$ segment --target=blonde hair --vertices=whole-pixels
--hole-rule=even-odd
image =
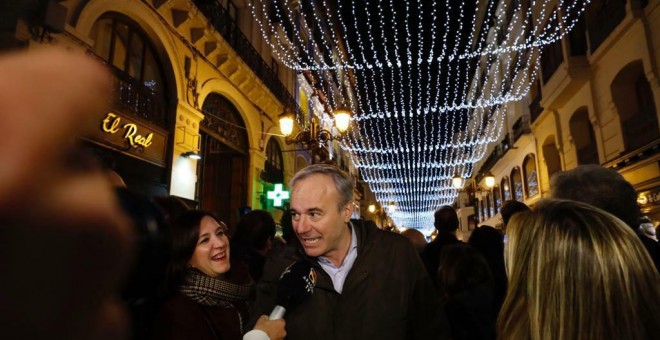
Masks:
[[[513,217],[508,227],[508,240],[505,246],[505,260],[509,285],[506,298],[497,323],[499,339],[647,339],[660,335],[660,326],[656,319],[660,312],[660,277],[649,255],[636,235],[623,221],[604,211],[583,203],[561,200],[545,200],[538,203],[534,211],[517,214]]]

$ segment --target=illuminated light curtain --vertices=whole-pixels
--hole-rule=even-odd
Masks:
[[[398,226],[421,229],[428,234],[433,230],[433,212],[442,205],[452,204],[458,192],[450,183],[456,173],[466,178],[472,176],[473,166],[488,152],[488,145],[499,141],[503,133],[508,103],[525,97],[538,74],[541,49],[568,34],[584,11],[589,0],[542,1],[508,0],[497,1],[347,0],[287,1],[248,0],[247,4],[258,26],[279,62],[296,71],[311,72],[317,77],[330,107],[349,107],[354,114],[348,138],[339,145],[346,150],[380,203],[395,202],[397,209],[388,213]],[[329,125],[330,117],[321,113],[322,123]]]

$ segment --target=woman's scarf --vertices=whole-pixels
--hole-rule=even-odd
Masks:
[[[185,295],[204,306],[229,306],[236,302],[244,301],[248,299],[251,290],[253,285],[252,281],[245,284],[239,284],[208,276],[194,268],[189,268],[186,273],[184,282],[180,288],[180,292]]]

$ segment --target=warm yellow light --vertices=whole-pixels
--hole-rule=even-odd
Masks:
[[[452,186],[453,184],[454,188],[459,189],[459,190],[463,188],[464,184],[464,180],[461,176],[457,174],[452,179]]]
[[[341,132],[345,132],[348,129],[350,121],[351,116],[349,111],[346,109],[337,109],[334,113],[335,125],[337,129]]]
[[[495,178],[490,172],[485,176],[484,180],[486,187],[490,188],[494,187],[495,183]]]
[[[368,207],[368,211],[371,213],[374,213],[376,210],[376,206],[374,204],[370,204]]]
[[[648,202],[648,198],[642,193],[641,193],[638,195],[637,202],[639,205],[646,205]]]
[[[294,118],[293,114],[289,113],[284,113],[279,116],[279,121],[280,129],[283,135],[288,136],[292,134],[293,128]]]

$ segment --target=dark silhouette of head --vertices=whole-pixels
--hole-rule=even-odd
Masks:
[[[434,215],[434,225],[439,233],[449,233],[453,232],[457,230],[459,225],[459,221],[458,216],[454,208],[450,206],[443,206],[437,210]]]
[[[594,164],[579,166],[571,170],[557,173],[552,177],[550,185],[552,198],[565,199],[586,203],[599,208],[614,215],[636,230],[639,225],[640,210],[637,201],[637,194],[633,186],[617,171]]]
[[[272,247],[272,242],[276,232],[276,227],[275,222],[272,216],[269,212],[262,210],[253,210],[242,216],[237,225],[236,232],[232,239],[235,241],[241,241],[257,251],[268,250]]]
[[[492,273],[484,257],[475,249],[469,245],[461,244],[447,245],[441,252],[439,265],[437,274],[441,290],[448,298],[461,292],[470,290],[482,284],[493,285]]]
[[[190,208],[186,202],[182,198],[175,196],[170,195],[166,196],[157,196],[153,198],[154,203],[161,208],[164,214],[166,219],[170,222],[184,212],[190,210]]]
[[[427,245],[427,242],[425,237],[423,233],[418,230],[413,228],[409,228],[401,232],[401,236],[402,235],[409,239],[409,240],[416,250],[421,253],[426,245]]]
[[[282,231],[282,237],[287,244],[291,244],[297,240],[297,237],[293,229],[291,212],[289,209],[285,209],[280,220],[280,223]]]
[[[500,213],[501,213],[503,223],[505,227],[512,216],[516,213],[530,211],[530,208],[525,204],[516,200],[508,200],[503,203]]]
[[[490,258],[492,256],[500,256],[503,260],[504,242],[503,244],[504,235],[498,230],[491,226],[485,225],[475,229],[470,236],[468,243],[483,254],[486,258]]]

